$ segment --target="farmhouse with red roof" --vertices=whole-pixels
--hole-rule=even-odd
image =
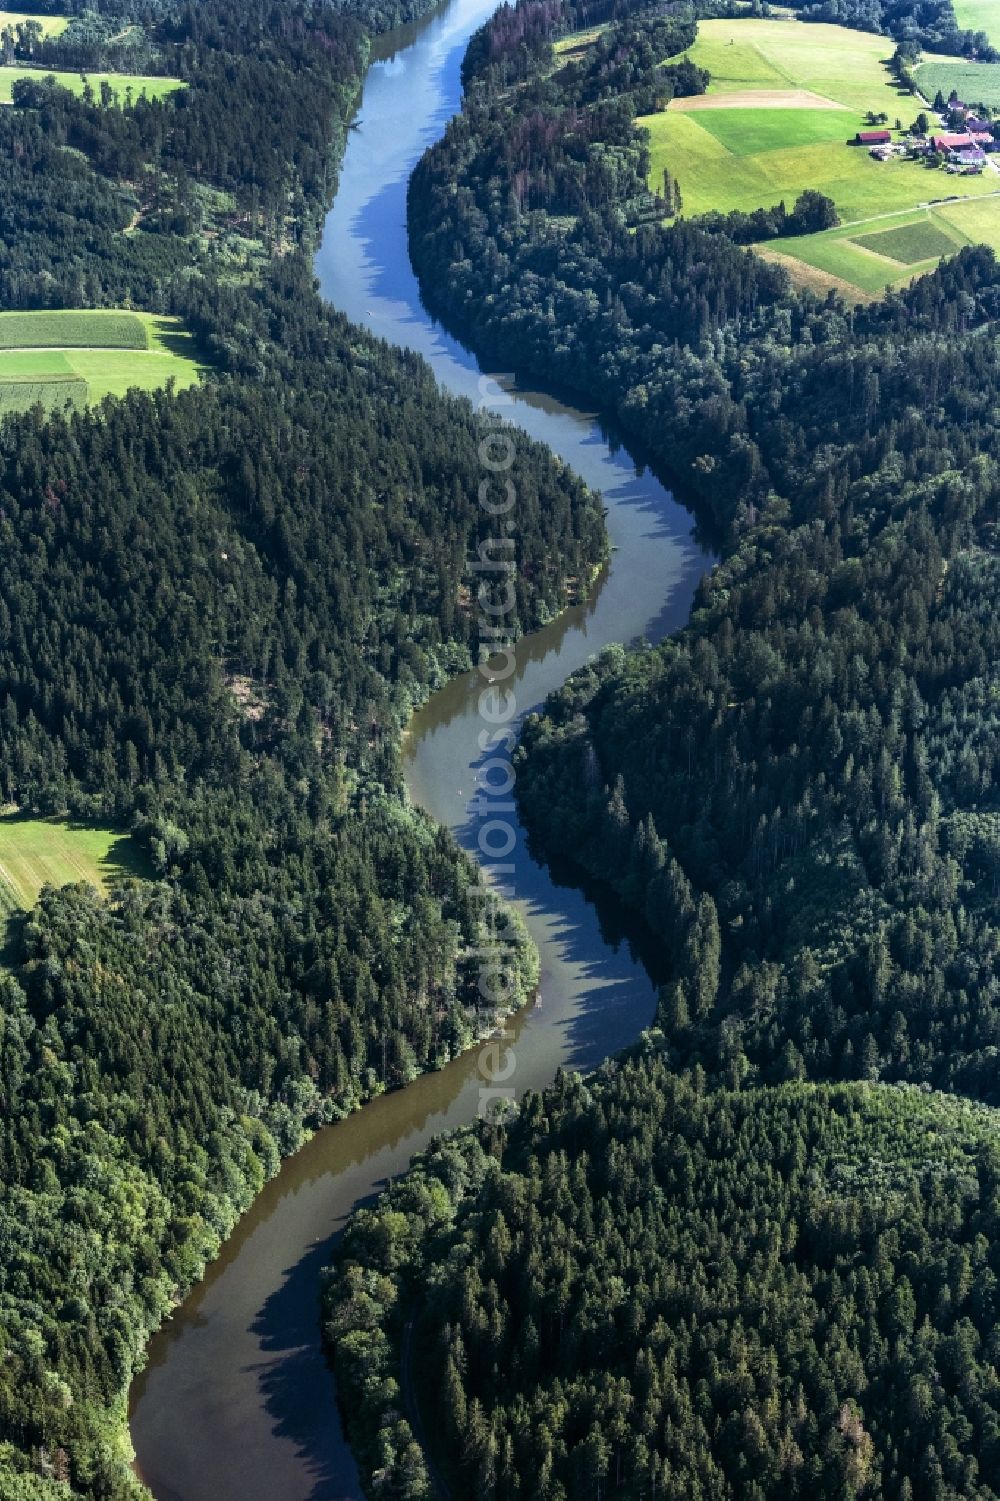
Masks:
[[[969,133],[940,133],[931,135],[931,143],[934,150],[940,152],[966,150],[974,147],[975,143]]]

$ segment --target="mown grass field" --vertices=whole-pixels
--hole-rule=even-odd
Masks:
[[[28,21],[35,21],[41,27],[43,36],[56,36],[64,32],[69,24],[69,17],[59,16],[26,14],[4,10],[0,10],[0,31],[9,27],[15,27]]]
[[[915,161],[876,162],[864,148],[851,144],[869,110],[909,124],[919,108],[912,96],[901,93],[885,66],[892,47],[883,36],[790,19],[702,21],[689,57],[712,72],[706,98],[674,102],[668,110],[639,120],[650,133],[651,187],[659,188],[666,167],[681,186],[684,215],[768,207],[782,200],[789,208],[807,187],[832,197],[845,228],[820,235],[770,242],[772,251],[802,265],[800,280],[821,287],[823,277],[869,295],[904,281],[968,241],[955,223],[928,221],[928,206],[947,195],[976,200],[1000,188],[996,173],[958,178]],[[878,222],[887,214],[913,215],[896,222]],[[1000,200],[991,200],[991,209],[1000,227]],[[906,231],[894,238],[874,239],[886,230]],[[871,243],[855,243],[859,234]]]
[[[942,256],[956,252],[967,244],[987,242],[1000,252],[1000,196],[947,203],[870,223],[845,225],[817,235],[776,240],[762,247],[762,254],[781,256],[794,280],[817,291],[835,283],[872,297],[891,287],[899,287],[934,268]]]
[[[932,103],[938,90],[948,99],[953,89],[964,103],[973,105],[982,104],[992,107],[1000,107],[1000,64],[970,63],[960,59],[944,60],[935,58],[922,62],[915,70],[914,75],[923,95]]]
[[[97,344],[117,348],[149,349],[150,337],[146,322],[135,312],[114,310],[46,310],[40,311],[0,313],[0,350],[16,349],[28,347],[87,347]]]
[[[895,115],[900,96],[884,65],[894,46],[886,37],[832,25],[806,23],[789,19],[700,20],[697,39],[687,55],[712,73],[709,95],[761,89],[782,90],[806,88],[855,112],[876,109]]]
[[[86,826],[53,819],[36,819],[13,812],[0,813],[0,919],[34,906],[43,885],[59,886],[85,881],[106,893],[117,879],[148,876],[149,871],[140,851],[131,838],[109,829]]]
[[[852,243],[903,265],[911,266],[952,253],[955,247],[954,238],[928,218],[896,227],[879,229],[867,234],[852,236]]]
[[[984,243],[990,245],[1000,256],[1000,197],[989,200],[952,203],[941,205],[936,211],[936,218],[947,225],[970,243]]]
[[[120,396],[131,388],[154,389],[164,386],[171,377],[180,389],[196,383],[202,372],[192,340],[178,319],[114,310],[59,310],[0,314],[0,415],[27,410],[39,402],[46,410],[97,403],[107,395]]]
[[[88,82],[99,101],[102,81],[110,84],[116,103],[127,103],[129,89],[133,100],[143,97],[150,99],[164,98],[187,85],[179,80],[165,77],[102,73],[81,74],[77,72],[42,70],[12,66],[0,68],[0,104],[11,104],[13,86],[19,79],[28,78],[36,80],[51,77],[60,85],[78,96],[82,95]]]
[[[762,153],[785,152],[793,141],[797,149],[817,143],[843,145],[848,135],[844,111],[802,108],[784,109],[760,108],[729,108],[702,111],[692,116],[700,128],[713,135],[731,155],[738,157],[756,156]]]

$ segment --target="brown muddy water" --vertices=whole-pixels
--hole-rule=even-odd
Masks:
[[[320,1346],[317,1289],[333,1238],[355,1206],[371,1196],[438,1133],[474,1119],[482,1085],[477,1050],[323,1131],[285,1164],[239,1225],[205,1278],[150,1343],[147,1367],[134,1384],[129,1405],[138,1469],[159,1501],[342,1501],[363,1494],[339,1422],[333,1381]],[[405,188],[414,164],[460,105],[459,68],[468,38],[494,8],[490,0],[453,0],[424,21],[389,35],[376,49],[315,267],[325,296],[359,325],[425,356],[445,389],[478,401],[481,367],[424,310],[408,258]],[[642,470],[592,414],[500,377],[512,400],[502,411],[550,448],[605,497],[614,554],[588,600],[521,643],[511,687],[523,714],[607,643],[645,636],[654,641],[685,622],[696,582],[712,559],[693,541],[690,517],[653,475]],[[512,880],[516,900],[542,955],[540,1001],[514,1023],[515,1089],[544,1087],[561,1065],[586,1070],[635,1039],[654,1014],[654,988],[613,906],[558,880],[533,859],[519,827]],[[407,781],[413,800],[472,848],[476,830],[467,810],[477,777],[480,681],[471,674],[444,687],[414,716],[406,742]]]

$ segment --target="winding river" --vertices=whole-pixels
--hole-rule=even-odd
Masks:
[[[130,1393],[131,1429],[140,1472],[159,1501],[341,1501],[363,1494],[339,1424],[333,1383],[318,1340],[318,1285],[331,1240],[353,1208],[400,1171],[433,1135],[474,1119],[482,1082],[475,1052],[321,1132],[282,1168],[237,1228],[205,1278],[150,1344],[148,1365]],[[459,67],[469,35],[491,12],[496,0],[453,0],[428,19],[387,36],[376,49],[315,267],[325,295],[357,323],[426,357],[444,388],[478,401],[480,369],[475,359],[425,313],[407,255],[405,188],[414,164],[460,105]],[[508,414],[604,494],[615,553],[588,600],[520,644],[513,687],[520,712],[530,709],[603,645],[644,635],[655,640],[684,622],[707,557],[694,541],[688,514],[606,431],[597,417],[503,378]],[[634,1039],[654,1013],[654,988],[612,905],[559,882],[532,858],[520,830],[512,885],[542,958],[541,1003],[515,1022],[516,1090],[544,1086],[561,1064],[585,1070]],[[406,744],[408,786],[414,800],[470,847],[475,833],[468,812],[479,751],[478,679],[472,674],[443,688],[414,716]]]

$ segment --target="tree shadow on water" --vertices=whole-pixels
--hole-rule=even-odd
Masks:
[[[338,1229],[330,1238],[318,1241],[294,1264],[285,1269],[279,1286],[267,1299],[252,1327],[264,1357],[256,1369],[263,1404],[272,1420],[274,1437],[293,1443],[302,1472],[297,1501],[362,1501],[363,1493],[355,1461],[344,1434],[333,1375],[322,1345],[320,1298],[323,1274],[342,1232]],[[375,1201],[377,1192],[358,1197],[350,1211]]]

